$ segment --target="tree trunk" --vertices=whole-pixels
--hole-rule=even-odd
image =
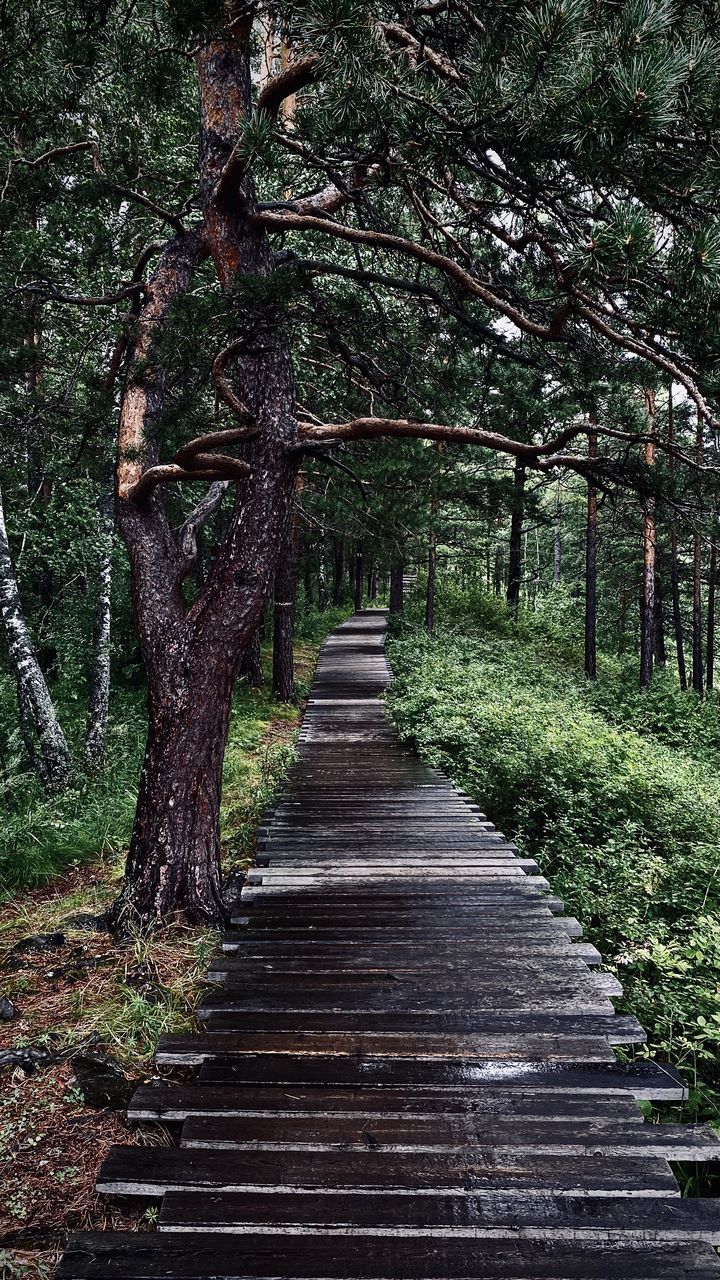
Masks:
[[[495,548],[493,587],[494,593],[499,596],[502,594],[503,584],[503,567],[504,557],[502,544],[498,543]]]
[[[324,534],[320,541],[318,559],[317,592],[318,606],[319,612],[324,612],[327,607],[328,599],[325,558],[325,538]]]
[[[92,648],[92,660],[89,679],[88,714],[84,750],[84,765],[90,771],[100,768],[105,761],[107,738],[110,691],[112,550],[113,520],[113,495],[108,495],[101,504],[100,519],[100,531],[101,559],[98,580],[98,592],[95,607]]]
[[[700,535],[696,532],[693,538],[693,601],[692,624],[692,688],[700,698],[704,694],[702,624],[702,549]],[[702,446],[703,442],[702,423],[698,413],[696,433],[696,455],[699,462],[702,458]]]
[[[674,513],[671,525],[671,583],[673,626],[679,682],[681,690],[687,690],[687,683],[681,603],[677,531]],[[674,413],[671,381],[668,393],[668,444],[672,446],[674,442]],[[670,472],[675,472],[675,457],[670,452],[669,459]]]
[[[640,620],[640,688],[648,688],[652,679],[655,638],[656,505],[654,496],[646,495],[643,501],[643,563]],[[655,402],[654,391],[647,389],[645,396],[647,419],[647,430],[644,457],[646,466],[651,469],[655,463],[654,427],[655,423]]]
[[[511,526],[509,549],[509,572],[507,592],[507,604],[516,610],[519,603],[522,581],[523,559],[522,529],[524,513],[524,493],[526,478],[526,468],[518,458],[515,463],[513,480]]]
[[[66,787],[72,774],[72,762],[66,740],[57,718],[50,694],[36,655],[24,615],[10,551],[1,492],[0,490],[0,610],[6,638],[9,665],[18,687],[21,722],[25,720],[26,730],[34,744],[34,735],[37,735],[37,751],[31,753],[44,785],[49,792],[57,793]]]
[[[262,652],[261,627],[257,627],[242,657],[239,673],[240,678],[244,678],[247,682],[248,686],[255,689],[260,689],[264,684],[264,674],[262,662]]]
[[[656,667],[665,667],[667,662],[667,656],[665,638],[664,595],[659,567],[656,562],[655,589],[654,630],[654,661]]]
[[[585,566],[585,616],[584,639],[584,669],[586,678],[593,681],[597,679],[597,643],[596,639],[597,623],[597,551],[598,547],[597,498],[597,491],[593,484],[589,482],[587,492]],[[588,438],[588,449],[590,458],[597,458],[598,442],[597,434],[591,432]],[[594,416],[591,416],[591,425],[595,424]]]
[[[219,667],[203,647],[188,645],[184,636],[175,650],[176,661],[168,663],[169,653],[165,650],[166,667],[173,679],[151,680],[148,738],[140,781],[137,815],[126,866],[124,887],[111,912],[111,923],[125,932],[134,925],[141,928],[150,920],[167,919],[180,909],[190,921],[222,921],[219,817],[223,758],[226,744],[234,679],[232,666]]]
[[[282,701],[289,702],[295,700],[296,692],[294,678],[294,635],[295,599],[297,588],[297,570],[300,542],[300,527],[299,510],[296,504],[285,547],[281,551],[276,568],[274,593],[273,659],[272,674],[272,695]],[[296,501],[302,487],[302,482],[299,476],[296,481]]]
[[[354,608],[356,613],[362,610],[363,604],[363,591],[364,581],[363,558],[363,546],[361,540],[357,540],[355,546],[354,579]]]
[[[714,536],[710,544],[710,557],[708,581],[707,620],[706,649],[706,687],[709,692],[714,688],[714,648],[715,608],[717,569],[717,544]]]
[[[396,562],[391,566],[390,583],[390,594],[389,609],[391,614],[400,614],[403,610],[404,601],[403,598],[403,585],[404,567],[402,562]]]
[[[562,545],[561,529],[562,519],[562,508],[558,496],[556,503],[553,554],[553,582],[556,586],[560,584],[561,580],[561,567]]]
[[[342,538],[334,537],[332,541],[333,549],[333,593],[332,598],[334,606],[341,606],[343,597],[344,561],[344,544]]]
[[[373,563],[368,577],[368,598],[370,602],[375,602],[377,598],[377,585],[378,581],[377,572],[377,567],[375,563]]]

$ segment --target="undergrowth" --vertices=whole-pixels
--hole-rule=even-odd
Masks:
[[[720,1121],[720,994],[716,975],[720,966],[720,765],[717,701],[702,703],[692,694],[682,694],[668,674],[660,673],[648,693],[637,692],[624,662],[602,654],[596,687],[584,681],[576,626],[568,625],[561,610],[521,614],[517,621],[495,598],[479,593],[463,597],[451,594],[439,602],[440,629],[430,639],[410,613],[390,644],[395,681],[389,696],[393,715],[403,737],[466,789],[527,856],[534,857],[624,985],[623,1009],[635,1013],[648,1033],[647,1054],[678,1064],[693,1086],[693,1113]]]

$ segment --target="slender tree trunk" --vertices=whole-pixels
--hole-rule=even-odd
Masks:
[[[586,678],[593,681],[597,679],[597,643],[596,639],[597,623],[597,571],[598,525],[597,490],[593,484],[589,482],[587,492],[585,566],[585,616],[584,639],[584,669]],[[596,433],[591,432],[588,438],[589,457],[596,458],[598,451],[598,438]],[[597,422],[591,414],[591,426]]]
[[[493,586],[494,593],[499,596],[502,594],[503,584],[503,569],[504,557],[502,544],[498,543],[495,548]]]
[[[344,561],[344,544],[342,539],[338,537],[334,537],[332,541],[333,549],[333,592],[332,597],[334,606],[341,606],[343,597]]]
[[[328,599],[325,559],[325,538],[323,534],[320,540],[319,546],[318,559],[317,593],[318,605],[319,612],[324,612],[327,607]]]
[[[553,555],[553,582],[556,586],[560,584],[561,580],[562,536],[562,509],[558,495],[556,502]]]
[[[373,562],[368,578],[368,598],[370,602],[375,602],[377,598],[377,586],[378,582],[377,565]]]
[[[363,545],[361,540],[357,540],[355,546],[354,575],[354,606],[355,612],[361,611],[363,606],[363,593],[364,581],[363,558]]]
[[[286,543],[281,552],[276,565],[274,592],[273,656],[272,677],[272,688],[273,696],[285,702],[293,701],[296,695],[294,676],[294,625],[301,529],[298,501],[303,485],[302,477],[298,475],[295,485],[295,505]],[[307,576],[305,586],[307,593]]]
[[[714,647],[715,613],[717,570],[717,543],[714,535],[710,544],[710,558],[708,580],[707,620],[706,639],[706,687],[709,692],[714,688]]]
[[[104,765],[106,751],[110,692],[111,613],[113,498],[109,493],[101,504],[99,524],[101,555],[93,630],[92,657],[89,680],[88,714],[84,750],[84,762],[86,769],[91,771]]]
[[[239,672],[239,676],[245,679],[251,688],[260,689],[264,684],[264,674],[262,660],[262,651],[261,628],[259,625],[255,630],[242,658]]]
[[[665,639],[664,595],[659,567],[656,563],[655,588],[654,634],[654,661],[656,667],[665,667],[667,662],[667,655]]]
[[[693,538],[693,569],[692,656],[692,688],[699,697],[704,696],[702,622],[702,548],[700,536],[697,531]],[[696,455],[699,462],[702,458],[703,435],[702,422],[698,413],[696,432]]]
[[[72,773],[72,762],[66,740],[57,718],[50,694],[33,646],[23,611],[9,545],[2,496],[0,491],[0,612],[5,632],[9,665],[18,687],[20,717],[31,740],[37,735],[37,750],[31,754],[46,789],[51,792],[59,792],[67,786]]]
[[[507,603],[514,609],[518,608],[522,583],[523,557],[522,529],[524,513],[524,494],[526,478],[526,468],[518,458],[515,463],[513,480],[511,525],[509,549],[509,572],[507,592]]]
[[[437,557],[436,544],[436,532],[433,524],[430,531],[428,549],[427,579],[425,613],[425,628],[432,635],[434,628],[435,594]]]
[[[389,608],[391,614],[400,614],[403,610],[404,601],[403,598],[403,585],[404,567],[402,562],[396,562],[391,566],[390,583],[390,597]]]
[[[673,626],[679,682],[681,690],[687,690],[687,682],[681,602],[677,531],[676,519],[673,513],[670,532],[671,548],[671,583]],[[668,392],[668,444],[672,446],[674,442],[674,411],[672,385],[671,381]],[[675,461],[672,451],[669,456],[669,463],[671,474],[675,469]]]
[[[643,564],[640,621],[640,688],[647,688],[651,684],[655,646],[656,536],[656,504],[653,495],[646,495],[643,502]],[[647,422],[646,442],[644,448],[644,460],[648,468],[654,467],[656,446],[654,438],[655,418],[655,393],[648,388],[645,395]]]

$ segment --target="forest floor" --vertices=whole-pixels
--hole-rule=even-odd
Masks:
[[[49,1277],[69,1231],[76,1229],[147,1228],[154,1222],[154,1210],[130,1212],[101,1202],[93,1190],[99,1163],[112,1143],[169,1143],[171,1136],[156,1126],[130,1130],[124,1118],[124,1106],[134,1087],[160,1070],[153,1066],[154,1047],[160,1034],[189,1027],[217,936],[213,930],[176,924],[151,937],[119,944],[95,924],[117,892],[123,859],[102,854],[90,862],[71,867],[46,886],[23,891],[4,905],[0,936],[0,1064],[6,1068],[0,1124],[0,1277],[4,1280],[44,1280]],[[255,827],[260,813],[275,792],[290,760],[302,705],[278,704],[264,691],[239,690],[226,758],[222,824],[226,872],[241,873],[253,859]],[[296,647],[296,669],[300,691],[308,687],[317,654],[317,643]],[[96,1055],[111,1065],[96,1076]]]

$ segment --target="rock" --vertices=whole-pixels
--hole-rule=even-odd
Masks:
[[[64,928],[77,930],[101,932],[108,932],[108,925],[106,916],[103,914],[95,914],[87,912],[80,912],[66,918],[62,923]]]
[[[18,963],[25,955],[36,953],[46,953],[64,946],[66,940],[64,934],[60,931],[44,934],[31,935],[18,941],[12,948],[8,954],[5,967],[14,968],[21,967]]]
[[[19,1010],[8,997],[2,996],[0,999],[0,1021],[10,1021],[20,1016]]]
[[[83,1052],[72,1057],[72,1066],[77,1084],[86,1105],[99,1109],[126,1110],[137,1083],[126,1076],[117,1062],[105,1054],[94,1052]]]

